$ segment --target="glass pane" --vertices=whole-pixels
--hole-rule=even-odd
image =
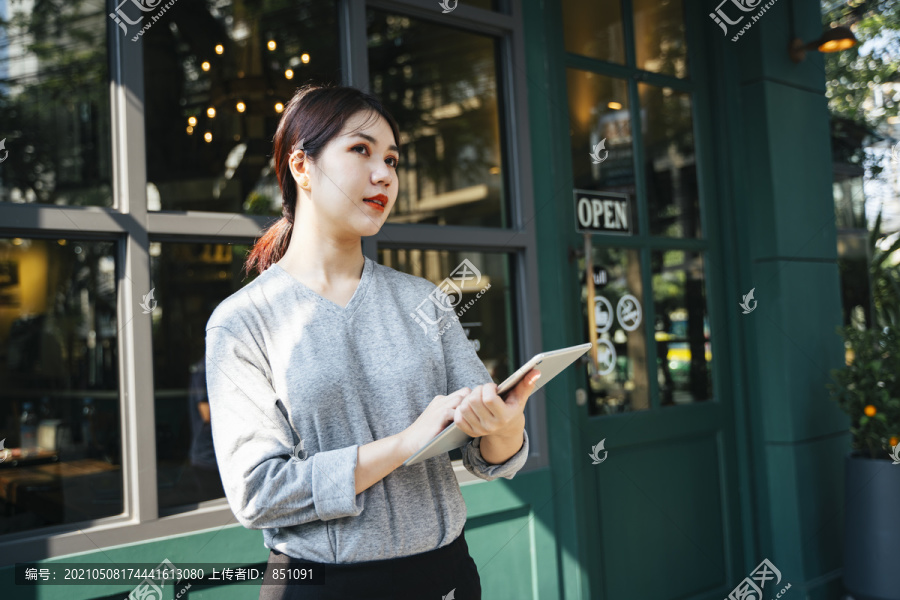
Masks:
[[[507,198],[503,183],[505,155],[501,147],[500,108],[498,104],[498,42],[492,38],[375,10],[367,10],[369,63],[372,89],[397,120],[402,134],[402,155],[398,171],[399,197],[387,221],[391,223],[420,223],[500,227],[509,226],[505,209]]]
[[[289,3],[248,5],[240,1],[197,4],[197,10],[175,10],[166,13],[143,36],[146,116],[147,192],[148,210],[196,210],[281,216],[281,196],[274,173],[271,142],[282,110],[299,86],[309,81],[340,83],[340,57],[334,0],[299,0]]]
[[[0,534],[117,515],[123,512],[123,498],[118,381],[115,242],[54,239],[1,238],[0,243],[0,390],[0,447]]]
[[[695,402],[709,399],[712,395],[710,334],[706,304],[703,260],[701,253],[670,250],[651,252],[652,282],[656,320],[655,325],[655,338],[657,345],[657,375],[662,406]]]
[[[650,234],[674,237],[701,237],[699,198],[690,95],[667,88],[661,88],[639,83],[638,87],[642,109],[644,149],[645,154]]]
[[[426,279],[445,290],[451,298],[460,298],[455,307],[455,312],[465,332],[495,383],[499,384],[520,366],[517,351],[518,344],[514,313],[515,307],[509,300],[515,296],[512,279],[512,256],[507,254],[436,250],[394,249],[380,247],[378,251],[378,263],[396,270]],[[461,459],[461,451],[457,449],[449,453],[452,460]],[[436,331],[430,330],[422,334],[435,335]],[[454,286],[461,291],[456,294]],[[532,435],[530,427],[527,432]]]
[[[213,311],[224,299],[254,279],[255,274],[242,281],[243,261],[250,247],[239,245],[191,243],[154,243],[150,244],[152,285],[155,299],[152,305],[152,321],[158,496],[160,510],[171,515],[173,508],[224,497],[212,442],[205,372],[205,327]]]
[[[2,16],[9,23],[0,29],[3,40],[0,52],[0,139],[0,202],[112,207],[113,203],[111,181],[111,147],[108,58],[106,36],[111,23],[101,3],[68,2],[63,10],[56,10],[55,6],[4,2]]]
[[[646,343],[643,320],[643,298],[639,250],[592,246],[592,278],[585,277],[587,263],[583,257],[578,260],[578,268],[581,275],[582,316],[584,325],[584,339],[594,343],[594,348],[589,352],[587,361],[583,361],[588,377],[588,400],[589,414],[596,415],[650,409]]]
[[[634,200],[635,182],[632,135],[626,81],[574,69],[567,69],[567,78],[573,177],[575,189],[618,192],[628,194]],[[635,207],[637,202],[632,201],[631,223],[636,223]]]
[[[625,47],[621,4],[620,0],[562,0],[562,8],[563,30],[565,49],[568,52],[619,64],[625,64]]]
[[[633,0],[637,67],[644,70],[667,74],[682,78],[687,77],[688,73],[683,4],[681,0]]]

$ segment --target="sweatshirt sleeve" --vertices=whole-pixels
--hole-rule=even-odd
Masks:
[[[268,362],[262,355],[223,326],[211,326],[206,331],[206,371],[213,443],[226,498],[239,523],[248,529],[263,529],[293,526],[319,519],[323,521],[360,514],[364,506],[364,496],[355,494],[355,473],[358,455],[358,445],[318,452],[303,460],[293,457],[293,436],[289,422],[278,406],[281,401],[273,387]]]
[[[439,319],[439,331],[443,332],[441,338],[447,375],[447,395],[464,387],[473,387],[492,382],[490,374],[477,354],[471,341],[467,338],[460,322],[454,311],[446,311]],[[463,464],[468,471],[477,477],[489,481],[501,477],[511,479],[527,460],[529,449],[528,435],[525,431],[523,444],[519,451],[503,463],[495,465],[489,464],[483,458],[480,448],[480,438],[471,439],[462,449]]]

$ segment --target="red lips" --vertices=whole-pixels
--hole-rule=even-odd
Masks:
[[[389,199],[386,195],[382,194],[377,194],[379,195],[373,196],[374,197],[363,199],[366,200],[375,200],[379,201],[383,204],[382,208],[386,207]]]

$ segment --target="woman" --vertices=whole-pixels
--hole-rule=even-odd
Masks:
[[[529,446],[522,413],[539,372],[534,369],[504,402],[457,320],[426,298],[431,294],[446,299],[433,283],[377,264],[361,253],[361,237],[377,234],[398,197],[399,129],[394,119],[373,96],[351,87],[309,85],[299,90],[284,110],[274,138],[275,167],[282,194],[283,218],[266,231],[248,256],[247,269],[256,268],[261,275],[218,305],[207,323],[207,379],[214,447],[228,503],[243,527],[264,530],[264,545],[271,550],[260,599],[481,598],[480,579],[463,536],[466,508],[447,453],[404,468],[401,464],[453,421],[474,439],[462,449],[465,468],[482,479],[512,478],[526,460]],[[411,313],[422,309],[443,335],[426,335]]]

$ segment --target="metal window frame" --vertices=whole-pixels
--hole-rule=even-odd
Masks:
[[[0,536],[0,565],[91,553],[107,548],[239,526],[225,498],[200,503],[195,510],[160,517],[158,505],[151,322],[137,310],[142,295],[151,288],[149,250],[151,241],[251,243],[274,218],[226,213],[147,210],[143,62],[143,46],[119,34],[118,27],[107,23],[107,47],[109,51],[113,208],[0,203],[0,235],[39,238],[58,236],[116,241],[117,277],[118,344],[124,513],[113,517],[55,526]],[[542,349],[533,198],[531,180],[530,141],[521,0],[504,1],[506,14],[461,5],[446,15],[412,0],[337,0],[343,83],[369,90],[367,52],[364,44],[366,7],[402,12],[416,18],[493,36],[499,39],[502,59],[498,79],[508,155],[511,228],[386,224],[378,235],[362,239],[363,253],[374,260],[379,246],[505,252],[512,254],[520,340],[519,363]],[[523,472],[548,465],[544,389],[538,391],[527,404],[531,452]],[[482,481],[456,469],[459,483]],[[106,0],[107,13],[113,9],[115,0]]]

